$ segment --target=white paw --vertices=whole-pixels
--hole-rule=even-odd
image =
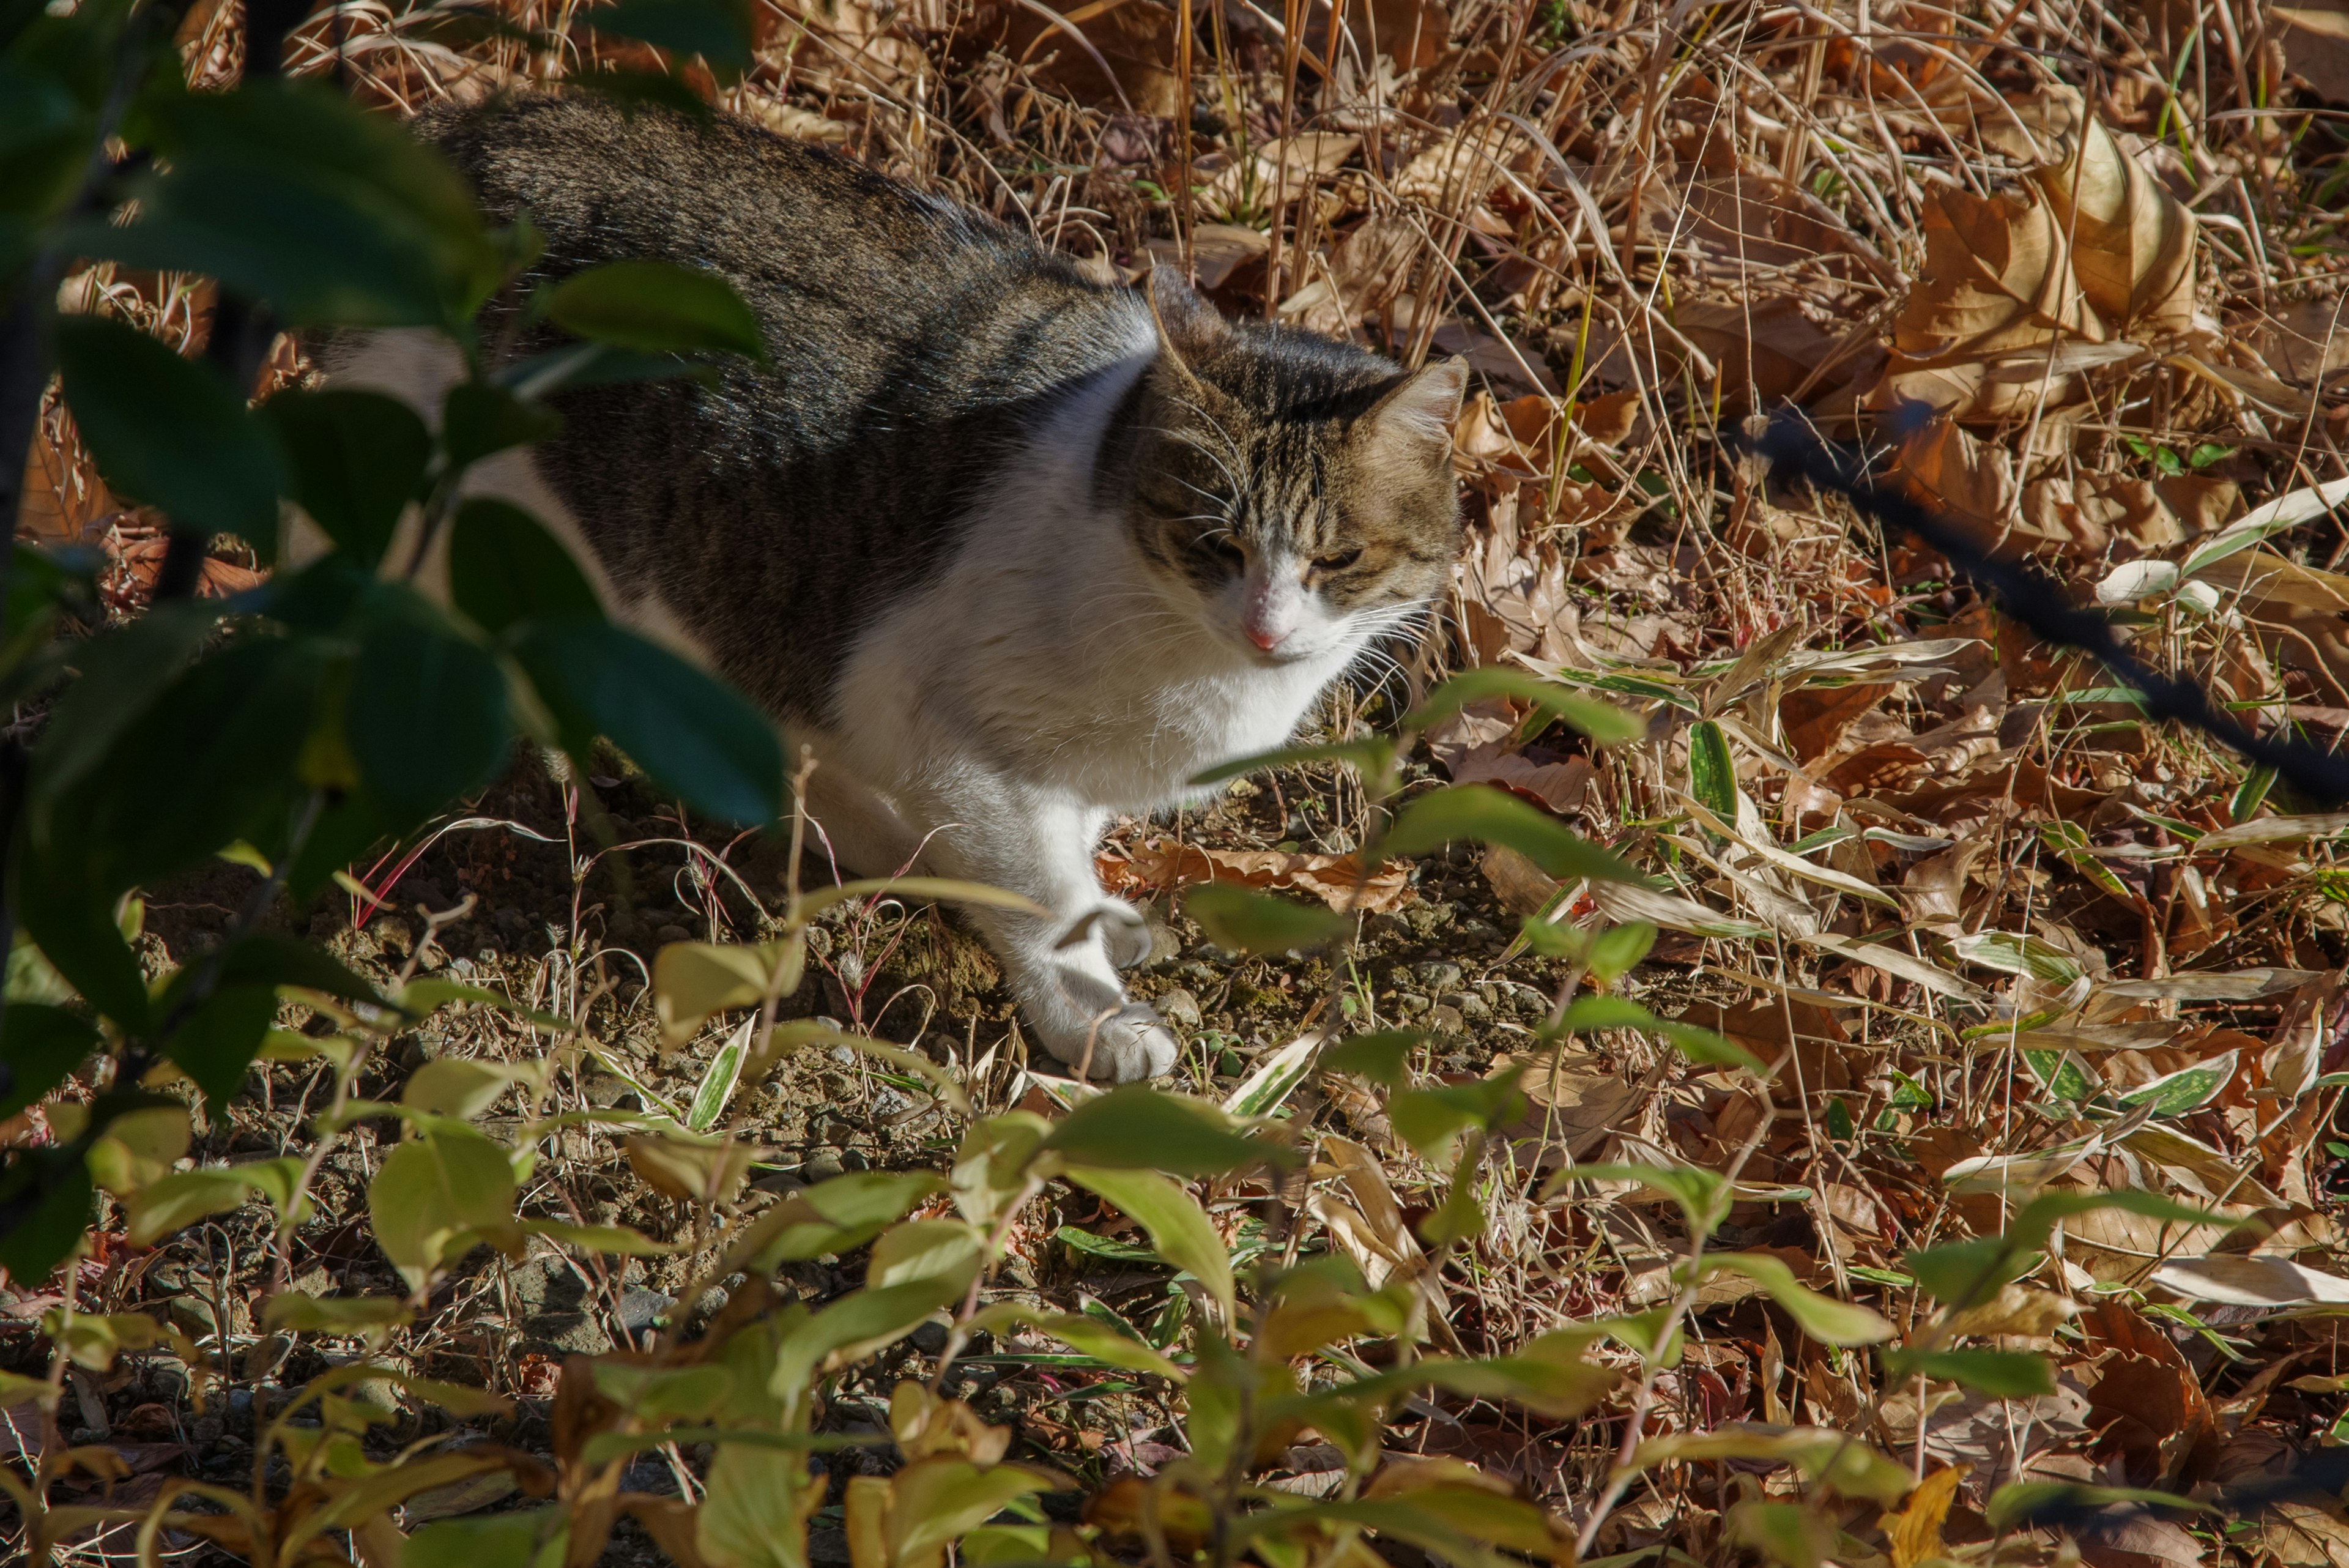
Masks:
[[[1073,1068],[1084,1063],[1089,1078],[1123,1084],[1158,1076],[1174,1070],[1179,1053],[1178,1043],[1153,1008],[1142,1002],[1128,1002],[1115,1012],[1067,1035],[1045,1039],[1052,1054]]]
[[[1154,945],[1153,933],[1141,909],[1123,900],[1106,899],[1097,908],[1097,925],[1112,964],[1119,970],[1133,967],[1148,960]]]

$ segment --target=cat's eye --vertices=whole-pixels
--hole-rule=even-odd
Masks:
[[[1229,533],[1221,533],[1203,537],[1200,544],[1211,557],[1219,559],[1237,569],[1245,568],[1247,558],[1245,549],[1237,538]]]
[[[1359,548],[1315,558],[1312,564],[1316,570],[1324,573],[1332,573],[1344,570],[1357,563],[1361,558],[1362,551]]]

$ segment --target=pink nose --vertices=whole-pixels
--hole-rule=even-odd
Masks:
[[[1286,639],[1288,633],[1262,628],[1252,624],[1247,628],[1247,635],[1252,643],[1261,650],[1271,651]]]

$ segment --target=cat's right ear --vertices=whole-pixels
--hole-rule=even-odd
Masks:
[[[1192,368],[1194,361],[1209,349],[1228,328],[1215,307],[1183,280],[1176,268],[1157,265],[1146,275],[1144,290],[1163,358],[1190,379],[1196,379]]]

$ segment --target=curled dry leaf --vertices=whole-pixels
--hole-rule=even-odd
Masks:
[[[1391,863],[1365,879],[1358,857],[1318,853],[1222,849],[1150,837],[1135,846],[1125,858],[1103,854],[1096,864],[1105,886],[1123,892],[1170,889],[1204,882],[1235,883],[1255,888],[1286,889],[1311,894],[1336,910],[1371,913],[1393,909],[1413,901],[1408,867]]]

